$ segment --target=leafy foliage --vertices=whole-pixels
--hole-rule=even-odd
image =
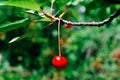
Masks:
[[[53,1],[53,15],[61,17],[64,19],[72,21],[100,21],[107,18],[115,11],[120,7],[118,4],[114,4],[109,3],[105,6],[101,6],[101,3],[105,2],[102,0],[92,0],[87,1],[83,0],[42,0],[10,0],[8,1],[4,0],[4,6],[0,6],[0,63],[0,80],[50,80],[48,79],[55,80],[111,80],[119,80],[120,70],[119,72],[120,66],[119,59],[120,55],[120,51],[119,47],[120,43],[120,17],[118,17],[110,23],[100,27],[86,26],[74,26],[69,29],[65,29],[61,23],[61,47],[62,47],[61,51],[63,56],[67,58],[68,62],[67,67],[61,70],[58,70],[52,67],[51,62],[52,57],[58,54],[58,50],[57,45],[58,47],[57,36],[57,22],[47,27],[43,27],[49,24],[49,19],[47,19],[42,15],[38,11],[40,6],[44,11],[50,13],[50,8],[52,1]],[[26,13],[26,9],[35,10],[32,14]],[[34,22],[38,20],[40,22]],[[20,40],[17,43],[16,40]],[[99,5],[98,3],[100,1]]]

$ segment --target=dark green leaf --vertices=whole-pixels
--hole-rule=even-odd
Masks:
[[[27,37],[33,34],[39,30],[32,30],[34,31],[29,31],[25,33],[21,36],[16,37],[10,40],[9,43],[12,43],[18,41]]]
[[[9,43],[12,43],[18,41],[27,37],[33,34],[34,34],[39,31],[49,26],[44,26],[46,27],[42,27],[38,29],[31,31],[29,31],[25,33],[21,36],[18,36],[9,41]]]
[[[27,18],[13,22],[7,22],[0,25],[0,33],[6,32],[12,30],[16,29],[20,27],[22,27],[27,24],[29,19]]]

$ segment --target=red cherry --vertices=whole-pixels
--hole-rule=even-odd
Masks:
[[[54,56],[52,59],[52,64],[55,68],[59,68],[60,69],[65,67],[67,63],[67,61],[65,57],[59,56]]]
[[[64,24],[65,29],[66,28],[68,28],[72,27],[72,24]]]

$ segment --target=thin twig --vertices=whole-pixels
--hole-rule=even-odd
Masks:
[[[53,7],[53,3],[54,5],[55,0],[52,0],[51,4],[50,13],[52,16]]]
[[[119,9],[108,18],[102,21],[98,22],[75,22],[69,21],[62,19],[61,18],[61,22],[63,22],[65,24],[71,24],[77,26],[104,26],[102,25],[106,24],[110,22],[115,18],[120,15],[120,9]],[[58,19],[57,17],[56,21]]]
[[[44,14],[44,15],[52,20],[54,19],[54,15],[53,17],[52,15],[47,13],[41,9],[39,11]]]
[[[67,24],[72,24],[74,26],[103,26],[103,25],[108,23],[112,21],[112,20],[120,15],[120,9],[119,9],[114,13],[111,15],[110,16],[110,17],[102,21],[98,22],[74,22],[66,20],[56,17],[55,17],[52,15],[45,12],[41,9],[40,8],[40,12],[43,13],[46,17],[50,18],[53,22],[58,21],[60,20],[62,23]]]

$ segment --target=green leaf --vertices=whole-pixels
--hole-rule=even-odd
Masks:
[[[60,14],[59,18],[62,18],[64,16],[65,12],[61,13],[63,14]]]
[[[27,18],[13,22],[7,22],[0,25],[0,33],[6,32],[9,31],[16,29],[20,27],[22,27],[27,24],[29,19]]]
[[[56,0],[51,0],[51,3],[54,3],[55,1]]]
[[[49,26],[51,24],[47,24],[49,25],[46,25],[40,28],[35,30],[29,31],[25,33],[21,36],[18,36],[9,41],[9,43],[12,43],[18,41],[27,37],[33,34],[34,34],[39,31]]]
[[[14,6],[24,8],[33,10],[38,11],[39,11],[40,5],[39,7],[39,3],[38,5],[35,1],[31,0],[10,0],[8,1],[7,1],[5,5],[12,6]]]
[[[1,6],[5,5],[6,1],[0,1],[0,6]]]
[[[21,36],[18,36],[10,40],[9,43],[12,43],[23,39],[33,34],[34,34],[40,30],[38,29],[37,30],[29,31],[25,33]],[[41,30],[42,29],[44,28],[39,29]]]
[[[51,19],[46,17],[39,20],[40,21],[51,22]]]
[[[20,37],[17,37],[13,38],[13,39],[8,42],[11,43],[12,43],[18,40]]]
[[[45,28],[45,27],[42,28],[34,30],[30,31],[32,30],[28,31],[22,35],[20,36],[18,36],[10,40],[8,43],[12,43],[18,41],[19,41],[29,36],[34,34],[39,31]]]
[[[116,9],[120,9],[120,5],[118,3],[116,6],[115,4]]]
[[[9,43],[12,43],[20,40],[25,38],[30,35],[34,34],[34,33],[38,31],[30,31],[25,33],[21,36],[19,36],[14,38],[9,41]]]

